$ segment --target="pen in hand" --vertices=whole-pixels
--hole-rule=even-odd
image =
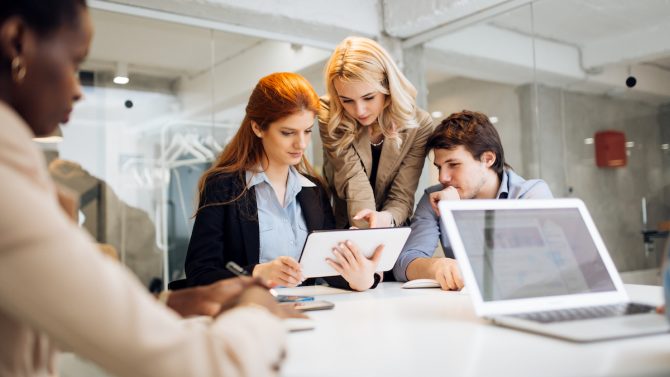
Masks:
[[[227,270],[237,276],[251,276],[251,274],[246,270],[233,261],[229,261],[225,266]],[[276,291],[272,288],[269,288],[269,291],[272,296],[277,297],[278,295]]]

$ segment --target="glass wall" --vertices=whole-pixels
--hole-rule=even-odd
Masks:
[[[662,193],[669,182],[663,173],[667,170],[667,152],[661,147],[669,141],[662,138],[662,130],[670,125],[661,119],[662,104],[670,102],[670,87],[657,85],[670,79],[670,71],[658,61],[659,54],[667,53],[670,45],[659,31],[667,28],[670,3],[659,1],[636,3],[618,1],[611,4],[603,1],[570,2],[566,3],[554,0],[534,3],[534,33],[537,46],[546,46],[536,50],[537,72],[536,98],[537,114],[535,119],[543,142],[539,147],[550,155],[540,154],[539,168],[542,175],[553,182],[553,189],[566,195],[580,197],[587,203],[618,268],[623,271],[638,270],[656,267],[660,264],[663,243],[650,239],[645,243],[640,231],[657,229],[660,223],[670,218],[669,198]],[[614,144],[608,145],[607,138],[619,135],[625,144],[618,157]],[[576,26],[566,29],[557,22],[556,15],[570,16]],[[560,47],[573,49],[573,59],[555,53]],[[595,148],[601,150],[603,158],[596,158]]]
[[[458,26],[423,45],[429,109],[437,120],[463,108],[487,113],[501,134],[507,161],[522,177],[546,179],[556,197],[579,197],[587,203],[620,271],[647,270],[659,266],[663,238],[653,238],[653,231],[666,229],[665,221],[670,219],[670,154],[670,47],[665,36],[670,3],[660,0],[643,2],[590,0],[584,1],[541,0],[483,19],[461,20]],[[276,70],[303,73],[322,95],[322,69],[330,52],[296,44],[100,10],[91,9],[96,29],[90,56],[81,73],[85,97],[75,108],[70,124],[63,128],[63,142],[42,147],[53,161],[50,167],[55,179],[81,196],[83,225],[99,242],[112,244],[119,256],[148,286],[155,277],[164,282],[181,277],[196,202],[198,178],[228,141],[242,120],[249,93],[259,78]],[[596,161],[596,140],[601,131],[613,131],[624,138],[626,163],[618,167],[599,167]],[[321,166],[321,146],[315,132],[310,157],[317,169]],[[122,85],[113,81],[126,72],[129,82]],[[438,182],[435,169],[428,169],[432,183]],[[645,244],[642,230],[649,231]]]
[[[243,117],[248,96],[259,78],[275,71],[291,71],[302,73],[319,87],[320,69],[329,52],[304,46],[95,9],[90,9],[96,30],[89,57],[80,74],[85,97],[75,107],[71,120],[63,129],[62,143],[41,145],[50,160],[50,170],[55,180],[79,196],[81,204],[81,224],[101,243],[110,244],[116,251],[120,260],[133,270],[145,285],[158,287],[183,276],[183,265],[192,227],[196,203],[198,180],[236,131]],[[308,155],[320,157],[321,153],[309,151]]]
[[[670,213],[668,158],[670,83],[669,44],[663,35],[670,12],[670,3],[663,1],[638,2],[589,0],[585,1],[544,0],[531,2],[518,8],[448,33],[426,44],[429,88],[429,109],[442,117],[465,108],[486,113],[499,130],[502,138],[507,162],[525,178],[541,178],[547,181],[556,197],[576,197],[585,200],[619,271],[650,270],[641,282],[658,283],[655,269],[659,266]],[[601,161],[596,159],[596,148],[605,152]],[[637,275],[629,274],[631,281],[637,281]]]

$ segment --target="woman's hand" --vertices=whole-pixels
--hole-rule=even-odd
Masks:
[[[222,312],[236,305],[240,297],[244,290],[252,286],[263,286],[263,284],[259,279],[255,279],[248,277],[241,277],[237,278],[225,279],[209,285],[183,289],[170,292],[166,305],[184,317],[197,315],[216,316]]]
[[[364,220],[369,224],[369,228],[394,227],[394,222],[393,217],[389,211],[383,211],[379,212],[368,209],[364,209],[355,214],[352,220]]]
[[[280,256],[272,261],[256,265],[252,273],[252,277],[258,277],[266,281],[269,281],[281,286],[294,287],[300,284],[305,280],[302,271],[300,264],[292,258],[287,256]]]
[[[351,241],[347,241],[338,245],[333,248],[334,259],[327,258],[326,261],[334,269],[347,281],[352,289],[359,291],[363,291],[369,289],[374,283],[374,275],[380,260],[384,245],[379,245],[375,250],[371,258],[367,258],[361,254],[357,247]]]
[[[239,306],[251,305],[261,306],[267,309],[273,314],[280,318],[308,318],[308,317],[295,309],[293,305],[283,305],[278,303],[275,298],[268,291],[268,290],[259,286],[252,286],[245,290],[241,295],[239,301]]]

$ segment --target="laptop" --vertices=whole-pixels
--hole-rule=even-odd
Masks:
[[[577,199],[556,199],[552,200],[483,200],[441,201],[438,205],[444,226],[478,316],[491,320],[495,324],[577,342],[588,342],[608,339],[667,333],[670,328],[664,316],[656,314],[654,306],[630,302],[621,279],[584,203]]]

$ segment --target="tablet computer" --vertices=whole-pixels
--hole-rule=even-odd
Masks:
[[[370,258],[379,244],[385,245],[377,271],[387,271],[392,269],[409,236],[411,228],[407,227],[395,227],[391,228],[352,229],[344,230],[327,230],[313,231],[308,235],[299,260],[305,278],[332,276],[340,275],[326,262],[326,258],[335,259],[332,251],[334,246],[341,242],[349,240],[355,244],[364,256]]]

